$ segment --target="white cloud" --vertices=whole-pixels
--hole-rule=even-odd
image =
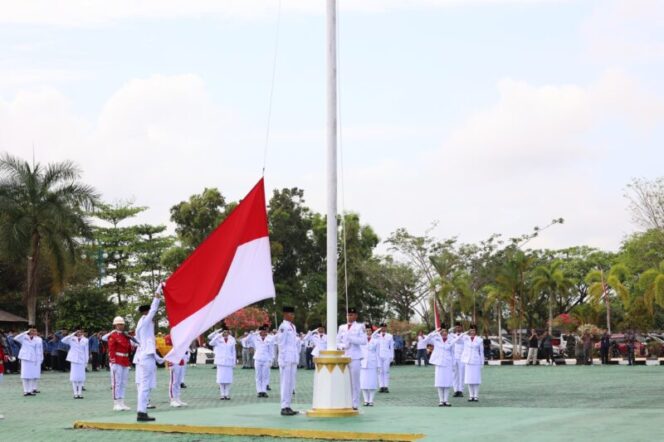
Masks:
[[[0,23],[34,24],[64,26],[99,26],[123,20],[140,19],[155,20],[181,18],[206,18],[242,20],[262,19],[274,16],[278,2],[274,0],[138,0],[70,0],[58,2],[47,0],[1,0],[0,5]],[[529,4],[566,1],[567,0],[352,0],[346,1],[340,0],[338,4],[342,10],[366,12],[384,12],[394,10],[426,9],[474,4],[498,4],[502,3]],[[298,13],[319,15],[323,13],[325,2],[312,0],[281,0],[283,10]]]
[[[603,125],[616,121],[634,136],[643,130],[642,119],[661,125],[664,121],[664,101],[641,92],[636,81],[617,71],[609,71],[591,85],[551,85],[537,86],[524,82],[507,79],[498,82],[499,102],[472,115],[446,138],[440,149],[414,158],[405,164],[383,159],[368,167],[357,167],[348,172],[347,206],[361,211],[384,234],[402,225],[422,233],[434,219],[441,221],[435,233],[446,237],[458,235],[465,241],[476,241],[496,232],[514,235],[530,232],[533,226],[546,224],[553,218],[564,217],[568,222],[550,231],[531,245],[556,247],[584,244],[615,249],[624,235],[633,230],[619,190],[630,177],[604,177],[603,166],[614,159],[609,149],[591,135]],[[639,146],[629,146],[633,155],[639,155]],[[624,154],[626,145],[617,149]]]
[[[583,25],[582,30],[586,38],[589,52],[596,60],[606,61],[612,65],[623,62],[643,61],[647,62],[664,57],[664,2],[657,0],[613,0],[599,2],[591,17]]]

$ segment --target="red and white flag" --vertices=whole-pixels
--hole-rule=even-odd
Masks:
[[[273,283],[264,186],[262,178],[233,211],[199,246],[168,279],[164,288],[166,310],[171,329],[170,333],[174,348],[164,358],[176,364],[182,357],[193,340],[216,323],[239,309],[261,300],[276,297]]]
[[[439,311],[438,307],[438,303],[436,299],[434,297],[433,299],[434,314],[435,328],[436,330],[440,328],[441,326],[441,320]]]

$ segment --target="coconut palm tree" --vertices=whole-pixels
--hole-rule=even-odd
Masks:
[[[648,270],[641,274],[639,280],[639,287],[643,292],[644,298],[644,302],[650,314],[654,315],[654,308],[655,304],[664,307],[664,261],[662,261],[657,268]]]
[[[632,301],[629,289],[625,284],[631,274],[628,268],[623,264],[614,264],[606,275],[603,270],[597,269],[590,271],[585,278],[587,284],[591,303],[598,305],[603,301],[606,303],[607,313],[607,330],[611,333],[610,295],[611,291],[617,294],[625,309],[628,310]]]
[[[490,284],[483,287],[482,290],[486,295],[484,303],[484,311],[490,311],[495,308],[497,315],[497,335],[499,343],[499,347],[500,359],[503,359],[504,355],[503,349],[502,328],[502,311],[504,304],[510,302],[512,296],[512,292],[497,284]]]
[[[559,260],[555,260],[547,265],[543,265],[539,266],[533,270],[533,287],[536,293],[542,293],[546,294],[548,302],[548,327],[549,335],[552,335],[553,309],[553,302],[557,295],[562,295],[573,286],[573,281],[565,276],[563,269],[562,271],[563,262]]]
[[[38,289],[38,270],[43,260],[48,264],[56,285],[62,286],[67,268],[76,260],[77,239],[89,234],[89,222],[84,212],[97,204],[98,196],[94,189],[80,182],[81,171],[71,162],[54,163],[43,166],[39,163],[31,165],[27,162],[7,154],[0,156],[0,240],[6,254],[14,259],[27,259],[27,267],[25,300],[29,323],[36,324],[36,305]]]

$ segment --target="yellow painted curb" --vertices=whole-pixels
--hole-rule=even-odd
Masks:
[[[340,408],[336,409],[328,408],[319,408],[306,411],[307,416],[312,417],[349,417],[359,415],[359,411],[355,410],[351,408]]]
[[[424,434],[375,433],[317,430],[245,427],[202,426],[160,424],[126,423],[112,423],[96,422],[74,421],[74,429],[121,430],[193,434],[205,434],[239,436],[264,436],[284,438],[320,439],[327,440],[360,440],[383,441],[411,442],[423,438]]]

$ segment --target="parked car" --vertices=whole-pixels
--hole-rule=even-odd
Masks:
[[[628,355],[628,347],[625,341],[625,334],[611,334],[610,339],[612,347],[616,348],[619,355],[625,357]],[[646,339],[642,335],[637,335],[634,344],[634,353],[635,357],[647,355]],[[594,348],[599,351],[600,347],[600,342],[597,342],[594,344]]]

